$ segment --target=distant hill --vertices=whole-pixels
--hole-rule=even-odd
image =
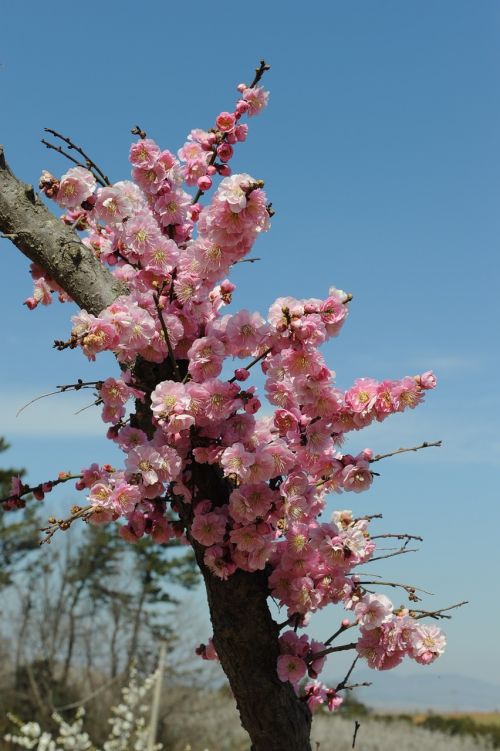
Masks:
[[[356,682],[371,681],[372,687],[358,689],[356,695],[362,702],[375,709],[406,710],[463,711],[500,711],[500,686],[476,679],[461,675],[432,673],[402,676],[394,672],[360,671],[356,677]]]

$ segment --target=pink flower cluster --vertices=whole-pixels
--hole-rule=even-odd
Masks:
[[[369,667],[379,670],[391,669],[399,664],[407,656],[419,663],[425,665],[432,662],[443,653],[446,643],[445,636],[437,626],[424,624],[412,617],[404,610],[394,614],[383,604],[379,610],[386,609],[386,615],[378,625],[374,625],[378,618],[360,627],[361,634],[356,647],[358,654],[366,660]],[[379,595],[372,598],[383,597]]]
[[[121,366],[121,377],[104,380],[99,392],[109,436],[126,455],[123,469],[93,466],[83,472],[77,487],[87,489],[96,524],[121,517],[127,520],[120,533],[132,543],[147,533],[160,543],[180,535],[196,546],[211,574],[225,580],[238,570],[267,572],[270,593],[299,623],[327,604],[340,603],[355,615],[361,634],[356,648],[372,668],[392,667],[406,654],[420,662],[429,662],[441,652],[445,641],[439,631],[398,613],[386,597],[366,594],[352,570],[369,561],[375,549],[366,518],[355,518],[350,511],[336,511],[329,522],[320,520],[329,491],[366,491],[373,481],[370,449],[354,454],[340,452],[345,434],[422,403],[425,391],[436,386],[432,372],[381,382],[361,377],[346,391],[339,390],[319,348],[329,338],[337,336],[347,317],[350,296],[332,286],[324,299],[281,297],[272,304],[266,318],[248,309],[224,316],[220,310],[231,301],[235,286],[225,278],[234,263],[244,258],[260,233],[268,229],[271,212],[262,183],[247,174],[232,174],[228,165],[235,145],[248,135],[242,116],[257,114],[266,106],[268,95],[261,87],[241,84],[235,110],[218,114],[211,130],[193,130],[176,156],[146,137],[131,145],[132,179],[97,188],[92,173],[82,168],[72,168],[58,181],[45,174],[41,187],[69,212],[64,219],[86,229],[83,241],[130,291],[96,316],[83,310],[73,317],[72,346],[79,345],[91,361],[102,351],[113,351]],[[311,707],[324,703],[332,710],[342,699],[316,680],[324,662],[324,646],[290,631],[282,635],[278,675],[297,689],[302,678],[310,676],[304,692]],[[196,477],[213,464],[228,486],[227,498],[209,497],[198,488]],[[148,394],[136,375],[137,358],[160,365],[165,375]],[[273,410],[263,413],[255,386],[243,386],[258,361],[265,376],[265,395]],[[125,419],[128,400],[136,399],[151,420],[148,434]],[[39,285],[33,299],[48,303],[53,285],[33,270]],[[197,202],[218,174],[222,179],[209,204],[201,208]],[[237,364],[232,379],[222,376],[227,358],[253,361]],[[188,190],[195,185],[198,190],[194,198]]]

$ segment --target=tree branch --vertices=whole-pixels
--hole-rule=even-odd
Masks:
[[[384,454],[379,454],[374,457],[370,460],[371,463],[379,461],[386,458],[394,456],[398,454],[409,452],[415,452],[419,450],[431,447],[442,447],[442,441],[440,440],[435,442],[424,442],[418,446],[406,448],[400,448],[392,452]]]
[[[20,251],[32,261],[41,266],[53,280],[57,282],[80,307],[95,315],[111,304],[121,294],[126,293],[126,288],[118,282],[94,255],[91,250],[82,244],[76,234],[50,212],[35,192],[33,187],[18,180],[9,168],[5,160],[3,149],[0,145],[0,233],[7,235]]]

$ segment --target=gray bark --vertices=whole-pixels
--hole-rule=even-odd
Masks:
[[[23,254],[43,268],[52,279],[56,281],[81,308],[95,315],[113,302],[125,289],[100,262],[94,255],[91,250],[82,244],[75,232],[52,214],[34,191],[33,187],[18,180],[10,170],[5,160],[3,148],[0,145],[0,232],[7,236]]]

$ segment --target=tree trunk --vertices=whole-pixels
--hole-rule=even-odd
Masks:
[[[191,539],[198,564],[204,577],[213,628],[215,646],[235,697],[243,726],[250,735],[253,751],[310,751],[311,714],[306,704],[297,698],[290,683],[282,683],[277,676],[278,640],[279,630],[267,606],[267,578],[264,572],[248,573],[239,570],[225,582],[217,578],[203,565],[204,548]],[[78,239],[75,234],[52,215],[29,187],[19,182],[7,167],[0,147],[0,232],[6,233],[23,253],[43,267],[81,307],[96,315],[123,292],[123,288]],[[208,498],[216,505],[227,503],[230,487],[216,466],[194,464],[192,468],[199,497]],[[168,363],[160,366],[139,359],[134,371],[139,387],[145,386],[149,395],[159,382],[171,376]],[[147,397],[138,407],[134,423],[151,435],[151,413]],[[191,506],[181,504],[180,513],[186,525],[188,538],[192,512]]]
[[[203,569],[214,635],[214,644],[236,700],[242,724],[251,737],[254,751],[310,751],[310,738],[311,715],[308,706],[297,698],[290,683],[280,681],[277,674],[278,644],[278,627],[272,618],[267,605],[267,588],[266,577],[261,573],[249,573],[238,571],[225,582],[212,575]]]

